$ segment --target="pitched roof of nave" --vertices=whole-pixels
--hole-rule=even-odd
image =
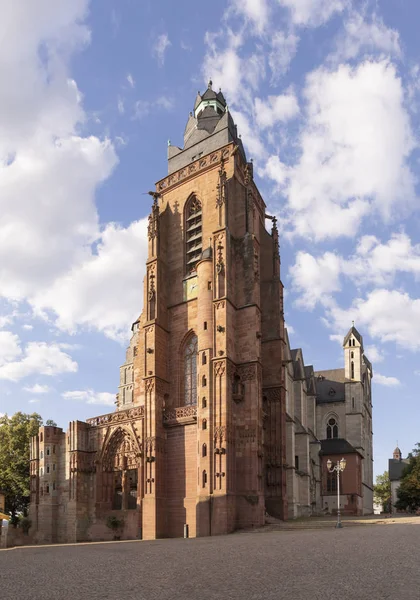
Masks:
[[[335,402],[345,402],[345,372],[344,368],[330,370],[320,371],[314,372],[316,384],[316,398],[317,404],[321,404]]]
[[[389,477],[390,481],[397,481],[401,479],[403,474],[404,469],[406,468],[409,463],[409,459],[400,459],[402,460],[394,459],[388,459],[388,467]]]
[[[363,337],[353,325],[349,330],[344,339],[343,344],[343,348],[347,343],[350,337],[353,335],[360,344],[363,351]]]
[[[326,455],[337,455],[352,454],[356,453],[360,454],[360,452],[356,449],[346,440],[342,438],[335,438],[331,439],[327,439],[321,440],[321,448],[320,453]]]

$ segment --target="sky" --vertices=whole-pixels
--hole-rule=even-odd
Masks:
[[[420,238],[419,181],[420,63],[418,33],[420,6],[417,0],[214,0],[210,3],[163,0],[0,0],[0,267],[0,413],[36,412],[66,428],[71,419],[81,420],[112,411],[131,326],[142,310],[142,283],[146,253],[146,224],[151,202],[146,192],[167,173],[167,143],[182,145],[183,131],[198,89],[204,92],[211,77],[214,89],[222,88],[250,159],[254,161],[255,179],[271,214],[276,214],[280,224],[281,275],[285,288],[285,310],[291,345],[303,349],[305,363],[320,369],[343,367],[342,339],[353,321],[364,338],[365,354],[373,364],[374,472],[383,473],[398,441],[404,456],[419,442],[420,328]]]

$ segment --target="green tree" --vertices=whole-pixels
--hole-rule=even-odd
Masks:
[[[39,428],[42,424],[42,418],[38,413],[28,414],[18,412],[9,418],[6,414],[0,418],[0,488],[5,492],[5,512],[11,514],[11,523],[16,524],[18,519],[18,513],[26,514],[30,498],[29,444],[31,437],[37,434]]]
[[[391,506],[391,484],[389,478],[389,474],[386,470],[382,475],[378,475],[376,478],[376,483],[374,486],[374,497],[376,501],[382,505],[382,510],[389,513]]]
[[[409,462],[403,473],[400,486],[397,492],[398,499],[395,506],[400,510],[404,510],[415,511],[420,508],[420,444],[417,444],[415,449],[408,455]]]
[[[45,424],[46,426],[50,426],[57,427],[57,423],[53,420],[52,419],[48,419]]]

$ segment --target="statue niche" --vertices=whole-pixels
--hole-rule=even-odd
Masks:
[[[140,457],[136,443],[131,434],[122,428],[118,428],[112,435],[107,445],[104,453],[102,462],[103,482],[103,500],[111,505],[112,510],[128,510],[137,508],[139,459]]]

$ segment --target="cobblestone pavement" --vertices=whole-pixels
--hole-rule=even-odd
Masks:
[[[277,531],[185,540],[180,539],[151,542],[123,542],[77,545],[20,548],[0,552],[0,600],[97,600],[156,600],[237,600],[319,600],[420,600],[420,571],[418,555],[420,544],[420,519],[417,524],[396,524],[391,527],[372,526],[293,531]]]

